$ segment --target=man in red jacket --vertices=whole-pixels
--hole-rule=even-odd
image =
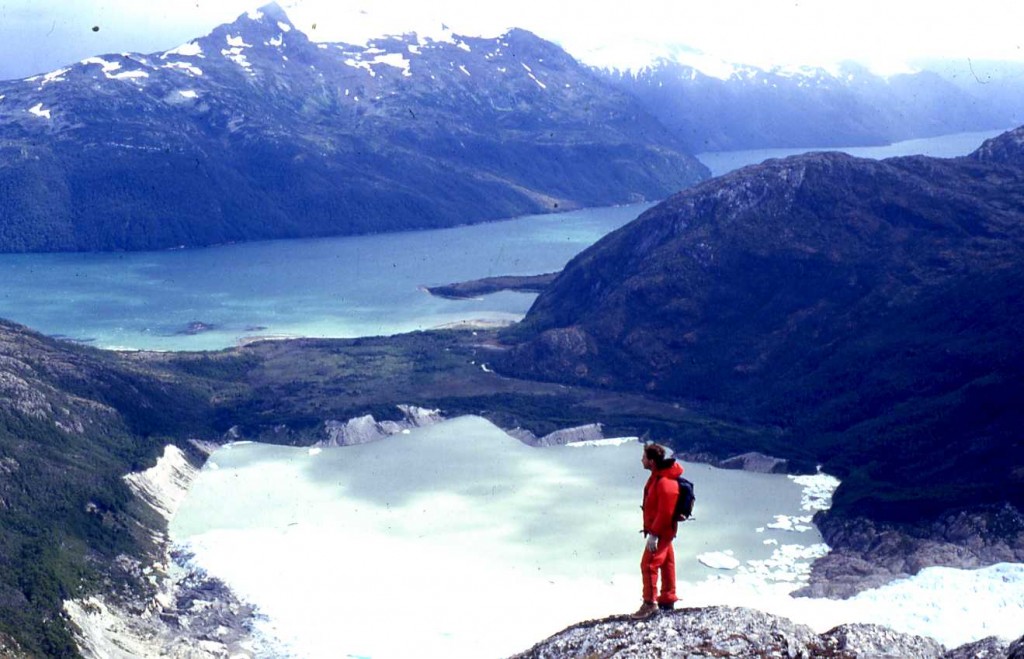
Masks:
[[[632,615],[632,619],[646,619],[657,613],[659,609],[672,610],[676,601],[675,564],[672,542],[677,533],[677,523],[673,517],[679,493],[677,477],[683,473],[683,468],[671,456],[671,451],[658,444],[646,444],[643,451],[642,466],[651,472],[644,489],[642,510],[644,523],[643,532],[648,540],[641,561],[643,584],[643,603],[639,610]],[[657,590],[659,573],[661,578],[661,591]]]

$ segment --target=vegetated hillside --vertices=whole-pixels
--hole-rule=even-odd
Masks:
[[[620,89],[636,97],[693,152],[780,147],[807,148],[889,144],[898,141],[960,132],[1003,129],[1024,120],[1018,101],[1022,86],[1019,79],[1011,76],[981,81],[973,85],[959,84],[931,70],[883,78],[858,65],[849,62],[833,73],[816,67],[797,70],[765,70],[749,66],[736,67],[721,77],[710,76],[690,66],[663,60],[637,72],[604,71],[606,78]]]
[[[120,250],[191,246],[258,239],[349,234],[447,226],[526,214],[662,198],[708,176],[706,168],[684,152],[679,142],[634,99],[618,91],[553,44],[520,29],[490,40],[447,34],[435,40],[410,35],[380,38],[366,46],[312,43],[274,3],[184,45],[164,53],[104,55],[23,80],[0,83],[0,251]]]
[[[121,477],[130,471],[150,466],[170,437],[204,428],[205,407],[200,392],[179,382],[128,368],[113,354],[55,341],[0,320],[0,638],[13,637],[27,656],[71,656],[77,653],[61,615],[62,601],[83,592],[120,591],[123,586],[142,587],[116,565],[115,557],[123,554],[142,558],[152,547],[151,531],[161,530],[163,521],[133,497]]]
[[[1024,509],[1024,407],[1024,267],[1024,127],[989,141],[968,157],[948,160],[912,157],[873,161],[837,154],[809,154],[749,167],[675,195],[577,256],[538,299],[522,323],[503,335],[516,346],[497,365],[503,373],[658,394],[671,399],[700,399],[727,415],[779,428],[794,450],[807,451],[844,481],[836,495],[833,514],[897,521],[922,521],[949,510],[1008,501]]]

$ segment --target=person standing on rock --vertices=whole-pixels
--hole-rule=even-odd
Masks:
[[[638,620],[649,618],[661,610],[673,610],[676,600],[675,561],[672,543],[676,535],[677,525],[674,514],[679,492],[678,478],[683,472],[683,468],[671,456],[671,450],[661,445],[652,443],[643,445],[642,466],[651,472],[643,491],[643,532],[647,540],[641,563],[643,586],[643,604],[631,617]],[[660,575],[660,593],[657,587]]]

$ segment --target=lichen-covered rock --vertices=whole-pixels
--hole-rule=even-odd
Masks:
[[[582,623],[559,633],[516,657],[520,659],[563,659],[569,657],[613,657],[627,659],[642,659],[658,657],[686,657],[692,659],[716,657],[854,657],[849,652],[828,650],[822,640],[809,627],[797,624],[787,619],[749,609],[726,607],[688,608],[657,616],[649,621],[634,621],[625,615]]]
[[[966,644],[948,652],[943,655],[943,659],[1000,659],[1007,656],[1007,643],[996,637],[987,637],[974,642]]]
[[[940,643],[928,638],[900,633],[884,626],[872,624],[845,624],[834,628],[822,635],[827,647],[836,651],[852,652],[856,657],[871,657],[875,659],[901,659],[906,657],[927,658],[939,658],[944,656],[944,648]]]
[[[979,659],[1024,659],[1024,636],[1007,648],[1005,642],[993,637],[948,651],[939,643],[929,638],[898,632],[884,626],[871,624],[845,624],[819,635],[805,625],[797,624],[785,618],[746,608],[710,607],[684,609],[659,615],[647,621],[635,621],[626,616],[618,616],[577,624],[537,644],[513,659],[561,659],[584,658],[649,659],[671,657],[690,659],[773,657],[796,659]]]

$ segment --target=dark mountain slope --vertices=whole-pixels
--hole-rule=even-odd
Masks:
[[[448,40],[420,40],[414,35],[378,39],[367,47],[310,42],[273,3],[186,45],[163,53],[108,55],[90,58],[50,74],[0,84],[0,251],[145,249],[269,238],[347,234],[454,225],[531,213],[664,197],[707,176],[706,169],[682,150],[680,143],[633,99],[615,90],[556,46],[520,29],[493,40],[448,35]]]
[[[750,167],[678,194],[580,254],[538,299],[524,321],[505,336],[516,344],[499,367],[515,375],[657,393],[670,398],[701,399],[735,417],[781,427],[796,451],[810,449],[819,462],[844,479],[832,512],[841,515],[862,514],[882,520],[917,520],[963,506],[1010,501],[1024,508],[1024,447],[1018,431],[1024,419],[1018,402],[1024,392],[1024,268],[1024,169],[1021,165],[1024,128],[988,142],[970,157],[944,161],[920,157],[870,161],[839,154],[810,154]]]

